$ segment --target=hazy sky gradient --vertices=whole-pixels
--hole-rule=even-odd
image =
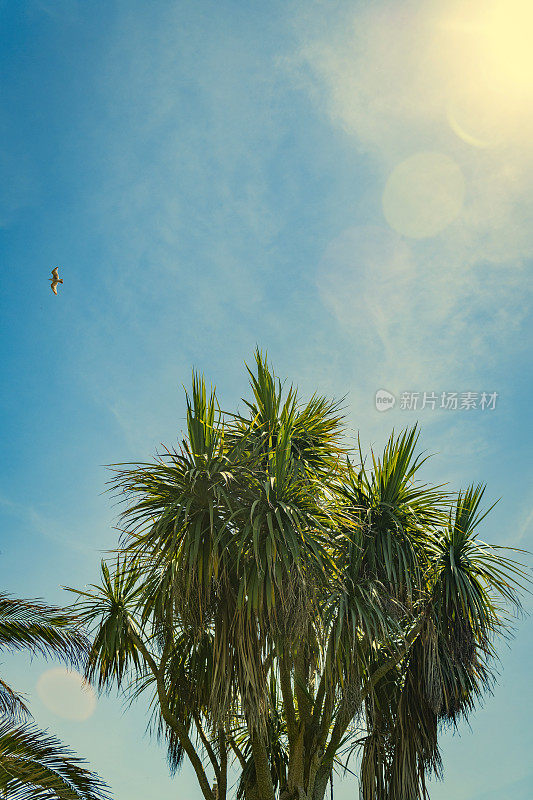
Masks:
[[[485,479],[489,501],[502,498],[484,525],[483,539],[531,549],[533,525],[531,447],[531,332],[533,63],[486,62],[478,35],[479,3],[419,2],[170,2],[51,0],[0,1],[0,205],[3,465],[0,490],[2,587],[21,596],[68,602],[62,587],[95,581],[102,551],[115,545],[116,511],[105,492],[106,463],[148,459],[160,442],[173,443],[184,424],[183,390],[194,365],[217,385],[222,406],[233,410],[248,389],[243,365],[257,345],[267,350],[279,374],[297,383],[305,396],[316,390],[346,399],[349,425],[365,446],[382,444],[392,429],[421,420],[423,448],[436,454],[426,469],[427,478],[456,486]],[[432,788],[433,800],[519,800],[531,796],[531,619],[518,621],[516,640],[502,647],[502,675],[493,695],[458,735],[444,737],[445,782]],[[71,743],[111,785],[118,800],[201,798],[188,765],[173,781],[167,775],[164,752],[144,734],[147,718],[142,706],[126,712],[116,696],[99,699],[95,713],[84,722],[62,719],[46,708],[35,689],[45,664],[6,657],[1,670],[28,695],[37,721]],[[498,392],[495,410],[401,410],[400,392]],[[399,397],[394,410],[377,413],[373,395],[382,387]],[[57,264],[64,279],[57,298],[51,294],[47,278]],[[334,795],[340,800],[356,796],[352,783],[344,781]],[[429,197],[412,189],[428,179],[436,183]],[[429,154],[424,175],[416,173],[419,153]],[[518,22],[523,7],[513,0]]]

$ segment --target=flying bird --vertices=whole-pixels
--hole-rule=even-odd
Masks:
[[[50,279],[51,283],[51,289],[56,296],[58,294],[57,289],[57,284],[63,284],[63,280],[59,278],[58,273],[58,269],[57,267],[52,270],[52,278]]]

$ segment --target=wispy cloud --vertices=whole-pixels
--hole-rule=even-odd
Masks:
[[[528,261],[533,255],[533,232],[529,223],[533,210],[530,187],[533,176],[533,150],[528,139],[511,127],[507,140],[492,148],[475,147],[455,134],[449,120],[450,99],[460,87],[459,69],[465,59],[455,58],[450,31],[461,7],[455,4],[410,2],[369,5],[341,3],[340,13],[331,16],[325,6],[316,6],[300,25],[301,45],[297,71],[319,107],[359,150],[373,160],[377,181],[366,191],[366,201],[383,221],[373,227],[350,227],[328,246],[318,272],[318,285],[325,303],[349,336],[368,351],[366,376],[370,384],[387,382],[393,386],[449,381],[460,375],[471,378],[488,365],[503,361],[523,343],[522,325],[528,312],[531,289]],[[455,161],[465,178],[465,199],[459,215],[441,233],[423,240],[415,240],[391,230],[382,215],[381,198],[388,177],[399,162],[420,151],[436,151]],[[521,130],[531,128],[532,113],[524,106]]]
[[[258,326],[271,326],[262,311],[267,294],[272,292],[272,275],[276,261],[276,237],[285,223],[282,210],[273,199],[271,164],[285,129],[276,88],[278,77],[274,55],[247,13],[231,21],[223,9],[206,14],[176,3],[161,3],[157,8],[123,3],[119,25],[109,30],[94,78],[98,91],[100,121],[95,132],[94,170],[97,177],[86,200],[86,212],[94,222],[94,233],[104,245],[101,262],[84,280],[99,281],[100,295],[84,322],[92,358],[82,366],[85,380],[125,431],[130,444],[157,428],[156,418],[169,419],[181,397],[180,380],[187,379],[192,365],[205,367],[234,345],[246,356],[260,337]],[[127,355],[132,347],[138,348],[135,362]]]
[[[62,525],[41,510],[30,504],[22,505],[12,501],[4,495],[0,495],[0,509],[5,516],[14,518],[18,521],[29,527],[32,532],[68,549],[79,553],[94,554],[94,547],[84,543],[82,539],[73,535],[70,528],[67,532]]]

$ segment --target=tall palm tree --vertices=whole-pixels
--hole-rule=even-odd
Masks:
[[[348,452],[339,405],[317,395],[302,403],[292,386],[286,391],[258,351],[255,372],[249,370],[252,392],[243,414],[223,414],[200,376],[194,375],[191,397],[187,396],[187,438],[152,463],[118,465],[112,485],[123,501],[122,532],[115,564],[102,564],[102,581],[78,593],[77,612],[94,629],[86,676],[104,689],[114,684],[134,694],[151,692],[155,729],[166,742],[170,764],[175,769],[185,756],[192,762],[205,800],[228,798],[228,762],[234,760],[242,772],[236,794],[246,800],[323,800],[333,771],[355,750],[360,756],[360,788],[364,800],[415,800],[426,795],[426,776],[441,769],[437,737],[441,726],[467,715],[490,682],[495,637],[506,630],[508,609],[517,608],[519,587],[528,580],[525,571],[506,555],[478,540],[483,487],[472,487],[456,495],[418,480],[424,460],[416,455],[417,430],[391,436],[382,454],[365,461],[359,448]]]
[[[29,721],[30,714],[23,697],[0,678],[0,796],[20,800],[101,800],[109,796],[106,787],[99,777],[85,768],[81,759],[76,756],[56,738],[41,731]],[[58,657],[71,666],[83,668],[87,652],[87,642],[73,616],[64,610],[48,606],[40,602],[16,599],[0,592],[0,649],[11,651],[23,649],[35,654]]]

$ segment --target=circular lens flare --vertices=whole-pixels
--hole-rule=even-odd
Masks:
[[[421,152],[406,159],[396,166],[387,180],[382,200],[384,215],[391,228],[408,237],[418,239],[432,237],[448,226],[459,214],[463,204],[465,187],[462,173],[455,161],[445,154],[437,152]]]
[[[38,694],[45,706],[55,714],[65,719],[77,721],[84,721],[92,715],[96,706],[96,696],[92,687],[85,682],[82,675],[75,671],[70,671],[63,668],[53,668],[43,673],[39,679],[36,686]]]

